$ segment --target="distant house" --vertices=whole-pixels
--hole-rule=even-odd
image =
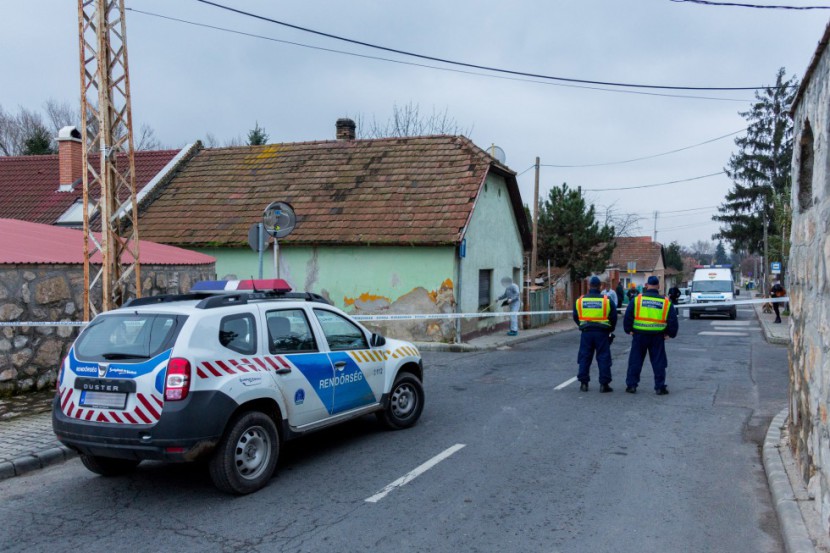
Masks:
[[[610,275],[612,286],[616,286],[617,282],[622,283],[623,287],[627,289],[631,283],[638,287],[644,286],[648,277],[653,275],[660,278],[662,292],[666,291],[666,268],[663,247],[659,242],[655,242],[648,236],[640,236],[636,237],[616,237],[615,242],[615,247],[608,265],[605,275]]]
[[[340,119],[337,124],[337,140],[200,150],[163,186],[141,203],[139,224],[142,238],[203,252],[215,257],[218,276],[248,278],[258,274],[258,257],[247,245],[248,228],[261,220],[264,207],[275,200],[291,203],[297,215],[297,229],[279,243],[279,273],[296,289],[318,292],[339,306],[355,313],[420,313],[475,312],[487,308],[502,291],[500,280],[505,276],[522,283],[523,252],[529,249],[530,234],[514,173],[463,136],[441,136],[356,140],[353,121]],[[395,333],[415,339],[449,340],[455,336],[456,322],[446,319],[395,325]],[[479,332],[494,325],[494,319],[464,320],[462,334]],[[269,251],[264,276],[274,275],[274,262]]]
[[[82,148],[80,132],[74,127],[64,127],[59,133],[57,140],[59,150],[57,154],[49,155],[0,157],[0,218],[9,218],[44,224],[80,228],[83,223],[82,192]],[[179,150],[141,151],[135,152],[136,185],[138,190],[147,193],[187,155],[192,145]],[[127,162],[125,153],[117,157],[117,163],[122,164]]]

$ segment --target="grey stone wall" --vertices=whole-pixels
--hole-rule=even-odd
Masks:
[[[24,321],[31,322],[78,321],[83,320],[83,304],[84,290],[83,267],[76,265],[0,265],[0,322]],[[0,396],[47,388],[54,385],[59,365],[79,331],[78,327],[61,326],[0,327]],[[214,264],[197,266],[142,266],[142,292],[145,296],[166,293],[181,293],[189,291],[194,281],[216,278]]]
[[[789,291],[791,309],[790,384],[789,419],[791,447],[826,532],[830,532],[830,425],[828,421],[828,404],[830,400],[830,194],[828,136],[830,97],[830,55],[825,50],[794,115],[793,206],[792,251],[789,264]]]

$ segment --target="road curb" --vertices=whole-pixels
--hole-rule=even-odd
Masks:
[[[7,461],[0,462],[0,481],[17,476],[20,476],[38,470],[64,462],[77,456],[77,453],[64,446],[58,446],[28,455],[26,455]]]
[[[763,462],[786,550],[789,553],[815,553],[815,547],[809,535],[782,459],[780,449],[781,429],[784,425],[788,412],[786,407],[771,421],[763,446]]]

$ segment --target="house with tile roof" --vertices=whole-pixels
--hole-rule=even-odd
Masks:
[[[65,226],[76,228],[81,227],[83,222],[82,191],[82,148],[80,131],[70,126],[60,130],[58,137],[58,154],[49,155],[0,157],[0,218],[16,219],[36,223]],[[147,193],[183,160],[192,149],[192,144],[180,150],[139,151],[135,152],[136,185],[140,195]],[[118,155],[118,163],[127,163],[126,154]]]
[[[661,279],[661,293],[666,291],[666,271],[665,258],[662,244],[654,241],[648,236],[638,236],[634,237],[615,237],[615,247],[605,273],[606,279],[611,281],[614,287],[618,281],[627,289],[632,283],[639,288],[643,287],[648,277],[654,275]]]
[[[474,312],[486,309],[503,291],[499,281],[506,276],[521,284],[524,252],[529,249],[530,233],[514,172],[463,136],[433,136],[356,140],[353,121],[341,118],[337,125],[337,140],[201,149],[165,184],[139,204],[141,238],[198,251],[215,257],[218,277],[248,278],[259,273],[258,256],[247,246],[248,228],[261,220],[264,207],[276,200],[291,204],[298,218],[295,230],[279,242],[278,271],[294,288],[323,294],[336,305],[354,313],[425,313]],[[441,319],[395,325],[395,335],[415,339],[450,340],[456,336],[456,321]],[[463,321],[462,334],[481,332],[500,320],[467,320]],[[264,277],[275,275],[274,261],[269,259]]]

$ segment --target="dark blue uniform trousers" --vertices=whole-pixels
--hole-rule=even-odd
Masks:
[[[654,384],[655,390],[665,387],[667,360],[665,348],[665,339],[663,333],[642,333],[634,332],[629,358],[626,380],[626,386],[636,388],[639,383],[642,368],[647,351],[654,373]]]
[[[599,370],[599,382],[606,385],[612,381],[611,371],[612,361],[610,350],[609,336],[607,331],[593,331],[587,330],[581,332],[580,348],[578,354],[578,364],[579,368],[577,378],[582,383],[588,383],[590,380],[590,367],[592,363],[595,351]]]

